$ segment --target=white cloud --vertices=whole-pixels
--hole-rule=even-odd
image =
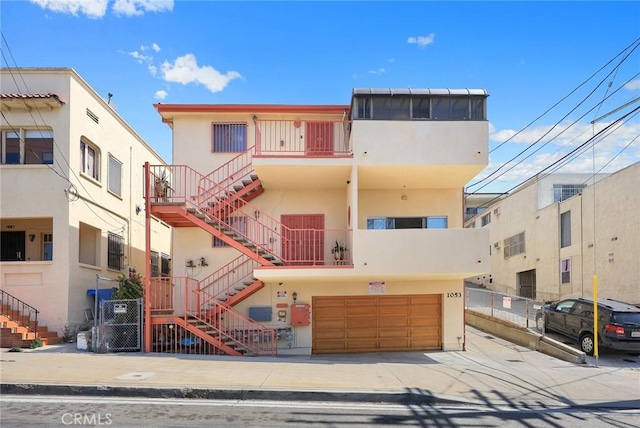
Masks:
[[[175,82],[184,84],[195,83],[202,84],[213,93],[222,91],[231,80],[242,77],[238,72],[230,71],[224,74],[221,73],[210,66],[198,66],[196,58],[193,54],[187,54],[177,58],[173,64],[166,61],[161,65],[162,77],[169,82]]]
[[[158,70],[156,66],[152,64],[151,63],[148,67],[150,74],[153,74],[151,75],[156,76]]]
[[[82,14],[90,18],[101,18],[105,15],[108,3],[109,0],[30,0],[31,2],[40,6],[41,8],[60,13],[71,14],[75,16]]]
[[[142,54],[136,51],[126,53],[130,56],[134,58],[141,64],[144,62],[150,62],[152,59],[152,57],[147,55]]]
[[[624,88],[628,90],[633,91],[640,90],[640,80],[633,80],[624,85]]]
[[[368,72],[369,74],[378,75],[384,74],[387,71],[383,68],[379,68],[374,70],[369,70]]]
[[[434,43],[435,35],[434,33],[431,33],[427,36],[412,36],[407,39],[407,43],[412,44],[416,44],[420,47],[423,48],[430,44]]]
[[[144,52],[150,49],[156,52],[156,53],[160,51],[161,49],[158,44],[154,42],[150,46],[142,45],[140,46],[140,50]]]
[[[155,51],[156,53],[160,51],[161,50],[158,44],[154,43],[151,45],[151,49]]]
[[[155,92],[154,97],[155,99],[159,100],[163,100],[167,97],[168,93],[165,91],[163,90],[159,90]]]
[[[42,8],[53,12],[69,14],[76,16],[81,15],[85,15],[90,18],[101,18],[105,16],[110,0],[28,0],[31,2],[38,5]],[[174,0],[115,0],[112,7],[113,13],[117,15],[130,16],[137,16],[142,15],[147,12],[164,12],[173,10]]]
[[[552,126],[542,126],[530,129],[520,134],[490,155],[491,161],[486,169],[472,180],[470,184],[482,179],[503,166],[495,175],[478,185],[471,187],[470,191],[488,192],[493,191],[505,191],[514,186],[523,182],[562,158],[587,141],[610,123],[597,123],[595,129],[589,123],[580,123],[569,129],[561,136],[542,148],[542,144],[558,133],[558,129],[562,130],[566,128],[563,124],[524,154],[508,164],[504,164],[523,148],[521,144],[531,144],[538,140]],[[613,131],[603,133],[601,138],[596,138],[595,150],[590,148],[576,152],[577,156],[570,155],[567,159],[573,159],[567,164],[562,166],[557,172],[562,173],[592,173],[594,169],[603,173],[612,173],[640,160],[640,123],[628,122],[618,127],[615,125],[609,129]],[[490,124],[490,140],[501,143],[516,133],[512,130],[497,130]],[[538,152],[534,152],[538,148],[542,149]],[[510,152],[509,156],[504,154]]]
[[[115,1],[112,7],[113,12],[117,15],[132,16],[140,16],[147,12],[164,12],[173,10],[174,0],[115,0]]]

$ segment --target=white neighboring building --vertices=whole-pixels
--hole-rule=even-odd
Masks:
[[[593,276],[598,275],[598,298],[609,298],[640,304],[640,195],[635,191],[640,183],[640,163],[636,163],[611,175],[601,174],[597,176],[595,185],[591,174],[553,174],[538,180],[534,178],[509,195],[494,203],[484,212],[467,221],[466,227],[489,228],[491,247],[491,275],[468,279],[497,291],[542,300],[554,300],[572,296],[593,297]]]
[[[62,333],[66,326],[72,331],[90,318],[94,300],[87,291],[95,286],[97,276],[114,279],[134,268],[145,277],[145,237],[143,179],[143,162],[164,163],[160,156],[71,68],[2,68],[0,72],[0,124],[1,134],[0,157],[0,234],[0,288],[4,299],[16,298],[39,310],[39,324]],[[157,255],[156,260],[169,257],[171,231],[168,225],[153,221],[152,247]],[[100,288],[117,287],[117,282],[99,281]]]

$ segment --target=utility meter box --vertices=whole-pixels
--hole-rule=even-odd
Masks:
[[[295,303],[291,305],[291,326],[306,326],[310,325],[310,304],[301,304]]]

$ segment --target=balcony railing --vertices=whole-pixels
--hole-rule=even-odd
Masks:
[[[270,120],[256,120],[255,137],[256,155],[265,156],[290,156],[313,157],[333,157],[350,155],[349,139],[350,129],[350,121]]]

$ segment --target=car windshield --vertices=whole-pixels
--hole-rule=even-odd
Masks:
[[[640,325],[640,312],[635,313],[634,311],[629,313],[614,313],[612,316],[614,322],[620,324],[630,323]]]

